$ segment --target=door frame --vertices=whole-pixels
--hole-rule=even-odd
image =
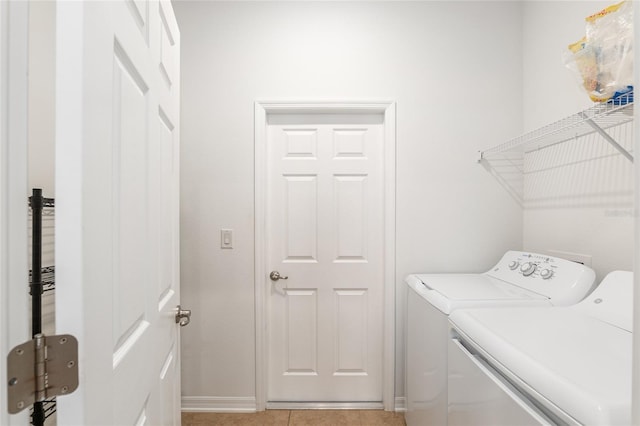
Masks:
[[[28,117],[28,28],[29,6],[27,2],[1,2],[0,7],[0,336],[0,348],[2,363],[0,367],[0,409],[0,424],[13,425],[28,423],[28,409],[16,415],[9,415],[7,410],[6,357],[11,348],[31,338],[29,324],[28,267],[28,158],[27,149],[28,133],[27,129]]]
[[[640,289],[640,215],[637,213],[640,208],[640,167],[636,158],[634,165],[635,173],[635,181],[634,198],[635,202],[634,223],[635,242],[634,249],[634,262],[633,266],[634,272],[634,289]],[[640,333],[635,333],[633,336],[632,359],[633,363],[632,368],[632,424],[638,424],[640,421]],[[640,152],[640,133],[639,129],[640,117],[640,108],[634,106],[634,118],[635,122],[634,129],[633,143],[634,153]],[[636,331],[640,328],[640,291],[634,291],[633,314],[633,324]],[[635,22],[640,19],[640,2],[635,1],[633,4],[633,10]],[[635,87],[640,87],[640,68],[636,65],[634,72],[634,83]],[[634,38],[637,40],[640,35],[640,26],[634,25]],[[636,49],[634,53],[635,64],[640,64],[640,52]]]
[[[255,216],[254,220],[255,244],[254,262],[255,304],[255,342],[256,356],[255,375],[256,407],[257,411],[265,411],[267,399],[268,361],[267,326],[266,308],[268,301],[266,267],[266,252],[268,245],[266,229],[267,209],[266,191],[267,181],[267,117],[271,114],[383,114],[384,123],[383,158],[384,188],[384,253],[383,324],[382,401],[384,409],[388,411],[395,411],[395,281],[396,259],[395,238],[396,224],[395,220],[396,162],[396,104],[392,101],[256,101],[254,105],[254,153],[255,157],[254,170],[255,184],[254,188]]]

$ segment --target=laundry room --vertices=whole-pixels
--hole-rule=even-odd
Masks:
[[[565,49],[584,35],[586,17],[607,6],[607,2],[305,2],[270,3],[178,2],[175,7],[182,38],[182,162],[190,165],[182,174],[182,282],[185,305],[205,314],[183,333],[183,402],[194,409],[232,402],[254,408],[256,366],[254,255],[254,152],[253,101],[391,100],[396,103],[395,294],[395,408],[403,407],[404,372],[403,333],[405,288],[400,283],[411,272],[478,272],[488,270],[508,249],[529,250],[585,262],[596,271],[598,281],[611,271],[633,269],[633,164],[601,140],[570,141],[536,167],[541,171],[524,176],[526,189],[532,192],[514,196],[507,185],[478,161],[480,152],[592,106],[592,102],[565,63]],[[218,235],[222,228],[234,229],[234,249],[220,250]],[[630,149],[632,141],[628,128],[621,143]]]
[[[570,325],[596,316],[628,333],[611,339],[610,348],[627,348],[617,363],[631,367],[632,274],[637,257],[637,174],[632,157],[640,143],[634,131],[633,81],[633,41],[640,38],[631,24],[640,7],[630,0],[597,18],[621,26],[612,37],[627,69],[615,70],[625,89],[597,101],[587,92],[583,51],[594,15],[614,5],[613,1],[367,1],[244,1],[204,0],[76,2],[32,1],[30,10],[2,5],[0,20],[28,23],[29,54],[3,67],[3,98],[20,107],[19,91],[7,92],[7,84],[26,90],[24,123],[3,110],[10,128],[20,128],[29,151],[12,150],[0,166],[3,178],[20,180],[26,172],[9,165],[28,161],[28,180],[15,193],[42,187],[56,213],[45,211],[45,265],[58,282],[45,297],[44,331],[78,337],[79,389],[51,400],[58,413],[40,424],[90,424],[100,416],[115,424],[222,424],[241,421],[275,424],[472,424],[479,419],[486,423],[581,424],[592,413],[565,410],[561,396],[540,400],[513,397],[540,392],[523,378],[527,367],[500,359],[496,334],[508,335],[513,318],[554,329],[551,319]],[[463,381],[468,363],[482,371],[493,361],[505,382],[484,395],[508,395],[498,408],[473,400],[480,387]],[[25,236],[11,236],[25,257],[0,251],[13,278],[34,267]],[[26,322],[1,321],[4,354],[25,338]],[[623,408],[594,422],[631,422],[631,379],[619,394]],[[30,294],[16,296],[13,287],[2,295],[13,316],[32,315]],[[6,207],[0,235],[15,226],[32,226],[32,217]],[[21,409],[0,415],[0,424],[20,424],[29,414]],[[372,412],[393,413],[389,418],[366,417]],[[4,206],[17,196],[0,192]],[[514,337],[525,353],[538,353]],[[607,276],[607,286],[591,294]],[[603,328],[603,345],[611,335]]]

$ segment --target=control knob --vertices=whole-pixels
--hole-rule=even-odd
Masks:
[[[554,272],[550,269],[545,269],[541,270],[540,274],[543,279],[548,279],[552,277]]]
[[[511,270],[516,270],[518,268],[519,264],[517,261],[513,261],[508,264],[510,265],[508,265]]]
[[[520,269],[524,276],[529,276],[533,274],[535,272],[536,268],[536,264],[529,262],[527,262],[522,265]]]

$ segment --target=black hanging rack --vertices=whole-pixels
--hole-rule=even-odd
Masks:
[[[44,198],[42,195],[42,190],[35,187],[32,191],[32,195],[29,199],[29,203],[32,213],[32,267],[30,273],[30,281],[29,285],[32,302],[32,337],[42,333],[42,296],[44,292],[55,290],[55,266],[42,267],[42,221],[43,209],[56,207],[54,198]],[[44,401],[38,401],[33,404],[31,416],[31,423],[35,426],[43,426],[46,419],[52,415],[56,410],[55,398]]]

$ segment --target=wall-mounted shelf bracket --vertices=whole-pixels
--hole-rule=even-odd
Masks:
[[[585,123],[595,130],[599,134],[609,143],[624,156],[630,161],[634,162],[633,155],[630,153],[623,147],[603,129],[591,119],[586,116],[583,112],[578,113],[585,118]]]

